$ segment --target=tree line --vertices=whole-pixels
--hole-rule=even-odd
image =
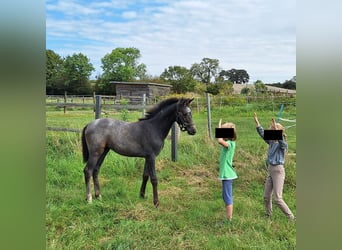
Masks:
[[[141,56],[139,49],[132,47],[128,48],[115,48],[101,59],[103,73],[97,76],[95,80],[90,80],[89,78],[95,69],[87,56],[81,53],[75,53],[64,58],[52,50],[46,50],[46,94],[53,95],[63,94],[66,90],[68,94],[81,95],[86,95],[95,92],[99,94],[115,95],[115,87],[109,81],[144,81],[169,84],[173,86],[172,91],[176,93],[197,92],[208,92],[214,95],[220,94],[231,94],[233,91],[233,84],[243,84],[249,82],[249,75],[246,70],[233,68],[226,71],[219,66],[219,59],[203,58],[201,62],[192,64],[190,69],[182,66],[170,66],[163,71],[160,76],[152,76],[147,74],[147,66],[143,63],[138,63]],[[266,88],[260,79],[254,83],[261,89]]]

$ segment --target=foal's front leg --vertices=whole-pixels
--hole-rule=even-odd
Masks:
[[[147,159],[147,163],[150,174],[151,182],[153,189],[153,202],[156,208],[157,207],[159,206],[158,192],[157,185],[158,187],[158,182],[156,173],[155,168],[155,157],[150,157],[152,158]]]
[[[152,176],[154,177],[151,177],[151,181],[153,188],[153,198],[154,196],[153,202],[156,208],[160,207],[159,206],[158,192],[157,189],[158,181],[156,176]]]
[[[146,162],[145,160],[144,173],[143,171],[142,183],[140,191],[140,196],[141,198],[145,198],[145,195],[146,185],[148,181],[149,175],[148,167],[147,166]]]
[[[140,191],[140,195],[143,199],[145,197],[145,193],[146,185],[148,181],[149,176],[151,177],[151,181],[153,189],[153,200],[155,207],[158,207],[159,205],[158,195],[157,186],[158,183],[155,170],[155,157],[148,157],[146,158],[145,159],[145,164],[144,168],[143,179]]]

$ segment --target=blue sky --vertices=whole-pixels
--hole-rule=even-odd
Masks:
[[[93,73],[91,79],[102,73],[101,64],[101,59],[117,47],[134,47],[140,50],[142,56],[139,62],[146,64],[148,75],[159,76],[167,67],[176,65],[190,68],[193,63],[200,63],[202,58],[206,57],[219,60],[222,69],[227,70],[234,68],[246,70],[250,77],[250,84],[259,79],[266,83],[283,82],[292,78],[296,73],[296,1],[292,0],[285,1],[263,0],[180,0],[99,0],[95,1],[83,0],[46,0],[46,48],[54,51],[63,57],[77,53],[85,54],[96,69]]]

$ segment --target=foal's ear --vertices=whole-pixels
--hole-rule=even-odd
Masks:
[[[193,98],[189,99],[187,101],[188,106],[194,99],[195,98]]]

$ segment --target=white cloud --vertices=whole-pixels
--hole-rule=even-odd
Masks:
[[[198,63],[205,57],[219,59],[222,69],[241,68],[246,69],[250,76],[251,80],[257,78],[265,82],[281,82],[289,79],[296,74],[295,29],[295,0],[281,2],[252,0],[246,1],[221,1],[217,0],[201,1],[137,1],[105,1],[86,4],[81,1],[69,1],[63,0],[56,2],[47,1],[47,47],[64,56],[80,51],[90,58],[97,71],[94,75],[101,72],[101,58],[117,47],[135,47],[139,49],[142,55],[141,62],[146,64],[148,73],[154,75],[160,75],[166,67],[176,65],[189,67],[194,63]]]
[[[132,19],[137,17],[137,13],[134,11],[125,11],[127,12],[123,12],[122,17],[126,19]]]

